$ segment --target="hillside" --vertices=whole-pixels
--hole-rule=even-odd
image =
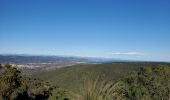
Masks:
[[[41,79],[49,82],[54,85],[58,85],[58,86],[70,91],[78,92],[83,83],[83,80],[87,79],[85,78],[94,77],[92,78],[100,77],[100,80],[106,80],[106,81],[110,80],[114,80],[115,82],[123,78],[129,72],[136,70],[136,71],[140,69],[142,67],[155,67],[161,65],[166,65],[170,66],[170,64],[166,63],[151,63],[147,62],[133,63],[128,62],[124,63],[118,62],[117,63],[103,64],[82,64],[69,67],[57,69],[58,70],[46,71],[40,72],[33,75],[31,76],[33,77]]]
[[[170,78],[170,63],[155,63],[143,62],[137,63],[118,62],[120,63],[100,64],[84,64],[68,67],[63,68],[55,70],[40,72],[28,77],[24,75],[18,70],[10,65],[0,65],[0,99],[5,100],[114,100],[169,100],[170,96],[170,84],[169,86]]]

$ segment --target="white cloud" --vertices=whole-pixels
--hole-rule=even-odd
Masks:
[[[139,52],[112,52],[114,53],[110,53],[112,57],[113,58],[128,59],[136,60],[151,61],[165,61],[170,62],[170,56],[157,54],[150,54]]]
[[[139,52],[115,52],[111,54],[116,55],[123,55],[136,56],[140,56],[145,55],[143,53]]]

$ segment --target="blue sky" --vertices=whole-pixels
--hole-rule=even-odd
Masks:
[[[170,61],[170,2],[169,0],[0,0],[0,54],[33,54],[56,55],[81,56],[114,58],[127,59],[145,60],[149,60]]]

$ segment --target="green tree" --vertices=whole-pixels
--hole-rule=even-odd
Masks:
[[[170,67],[168,66],[163,66],[161,65],[157,67],[145,67],[140,69],[140,71],[136,72],[132,72],[128,74],[126,78],[118,83],[118,88],[116,89],[117,93],[115,96],[115,98],[118,97],[120,97],[131,100],[169,100],[170,98]]]

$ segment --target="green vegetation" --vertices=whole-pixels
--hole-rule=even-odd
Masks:
[[[162,100],[169,100],[170,98],[169,94],[170,94],[169,90],[170,88],[170,64],[166,63],[114,63],[110,64],[106,64],[86,65],[78,65],[70,67],[58,69],[53,71],[41,72],[34,75],[34,77],[49,81],[51,84],[56,85],[56,84],[68,91],[63,92],[58,94],[58,92],[54,93],[53,94],[53,99],[51,100],[65,100],[63,99],[55,99],[56,95],[59,95],[65,97],[69,100]],[[73,92],[68,92],[71,91]]]
[[[122,62],[124,63],[119,62],[121,63],[102,64],[84,64],[67,67],[50,71],[46,71],[37,73],[33,75],[32,76],[32,77],[47,81],[48,81],[53,85],[57,85],[62,88],[71,91],[80,93],[79,92],[80,88],[82,87],[85,79],[87,79],[92,76],[95,78],[100,77],[99,81],[102,80],[106,81],[110,81],[111,80],[116,82],[117,81],[124,77],[128,72],[136,70],[134,71],[136,71],[140,69],[141,67],[145,67],[149,66],[152,67],[162,65],[168,65],[165,63],[128,63]]]
[[[58,69],[57,70],[42,72],[36,74],[31,77],[21,76],[21,73],[17,69],[12,67],[9,65],[4,66],[0,65],[0,100],[59,100],[170,100],[170,64],[168,63],[112,63],[112,64],[80,65]]]
[[[1,72],[0,81],[0,99],[6,99],[4,100],[8,99],[6,100],[10,99],[14,99],[17,98],[18,95],[23,93],[26,89],[26,87],[21,80],[20,72],[15,69],[16,68],[11,68],[10,65],[6,65],[5,68],[1,68],[3,67],[1,65],[0,74]]]
[[[20,73],[17,69],[10,66],[11,65],[6,65],[4,66],[0,66],[0,100],[30,100],[34,99],[37,100],[44,100],[48,99],[52,91],[52,89],[49,84],[46,83],[42,81],[25,77],[22,77]]]
[[[118,82],[118,87],[116,90],[118,93],[119,94],[114,97],[119,97],[130,100],[169,100],[170,98],[170,66],[165,66],[161,65],[157,67],[149,67],[141,68],[140,71],[135,71],[128,74],[122,81]]]
[[[107,82],[103,80],[102,81],[98,79],[100,79],[99,77],[95,79],[94,78],[86,79],[84,82],[83,86],[80,90],[79,97],[78,97],[79,99],[77,100],[112,100],[113,96],[112,98],[114,91],[113,92],[114,88],[114,82],[112,81]]]

